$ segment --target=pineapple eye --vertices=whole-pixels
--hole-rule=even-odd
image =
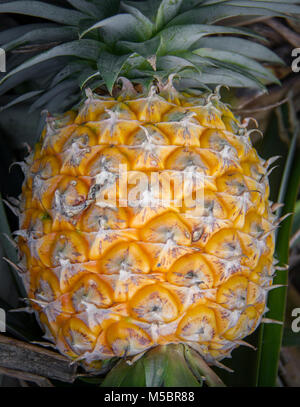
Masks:
[[[119,166],[123,164],[128,166],[126,167],[129,168],[129,163],[125,156],[115,147],[107,147],[100,151],[100,153],[96,153],[93,158],[89,162],[87,166],[86,174],[90,176],[95,176],[103,171],[106,171],[110,173],[119,173]]]
[[[215,136],[211,138],[211,146],[218,151],[221,151],[225,146],[232,147],[228,141],[223,138],[216,136]]]
[[[52,202],[51,206],[57,215],[58,216],[63,216],[67,218],[71,218],[76,215],[80,213],[85,209],[88,192],[89,189],[87,184],[81,180],[74,177],[65,176],[59,184],[53,195],[49,197],[49,201],[52,197]],[[47,205],[46,198],[44,200]]]
[[[200,143],[201,143],[201,147],[205,148],[209,148],[220,152],[220,151],[224,149],[225,145],[231,149],[235,149],[233,147],[228,141],[225,137],[224,133],[220,131],[211,129],[207,129],[201,136]]]
[[[21,229],[25,229],[34,237],[41,237],[45,234],[51,232],[52,224],[52,219],[49,213],[38,209],[28,209],[24,212],[24,216],[20,222]]]
[[[151,88],[151,94],[147,97],[143,98],[129,101],[127,103],[132,110],[136,115],[137,119],[143,122],[154,123],[160,122],[163,115],[165,113],[170,109],[172,105],[168,103],[165,99],[156,94],[155,88]]]
[[[74,231],[67,231],[63,233],[53,233],[46,235],[42,238],[38,248],[37,247],[38,254],[41,260],[45,266],[49,267],[53,267],[60,266],[62,261],[66,261],[67,260],[71,263],[82,262],[86,261],[88,256],[88,246],[86,241],[78,232]]]
[[[56,276],[52,272],[47,270],[42,270],[38,275],[35,282],[34,295],[35,298],[44,302],[51,302],[55,300],[59,297],[61,293],[60,291],[59,282]]]
[[[183,150],[179,149],[170,155],[167,161],[166,166],[167,168],[179,171],[183,171],[189,168],[193,168],[198,171],[204,172],[208,169],[206,165],[203,161],[201,156],[194,151],[187,149]]]
[[[186,314],[180,322],[178,326],[177,333],[181,338],[188,341],[199,342],[199,343],[204,342],[211,341],[215,335],[217,331],[216,317],[213,310],[205,306],[199,305],[186,313]]]
[[[223,334],[224,337],[229,340],[234,340],[242,338],[249,335],[254,330],[257,323],[258,318],[258,314],[255,308],[256,307],[250,306],[245,309],[241,314],[239,318],[234,327],[231,328]]]
[[[43,159],[38,160],[32,165],[31,170],[32,173],[44,180],[48,179],[54,176],[59,174],[60,168],[60,161],[56,156],[52,155],[47,155],[42,158]]]
[[[260,235],[264,233],[266,231],[262,228],[261,224],[257,223],[254,223],[252,226],[252,233],[254,233],[259,236]]]
[[[238,133],[242,130],[241,129],[238,125],[238,124],[235,120],[231,118],[226,115],[223,115],[222,118],[223,121],[226,126],[226,129],[229,131],[234,133],[235,134],[240,134]]]
[[[151,285],[143,288],[136,293],[130,302],[130,306],[131,314],[136,318],[144,321],[151,322],[169,322],[175,319],[178,315],[178,309],[177,304],[171,293],[167,290],[161,286],[155,285]]]
[[[207,289],[212,288],[214,282],[213,273],[200,254],[190,254],[183,257],[176,261],[168,273],[167,278],[168,282],[181,286],[188,286],[199,285],[200,288]]]
[[[115,356],[123,357],[137,354],[149,348],[153,343],[149,335],[142,329],[136,325],[126,321],[122,320],[121,321],[113,323],[109,326],[106,332],[106,338],[107,342],[113,351]]]
[[[205,249],[207,253],[209,253],[221,258],[226,259],[231,259],[236,258],[242,255],[242,251],[239,239],[238,238],[237,234],[234,230],[226,229],[216,232],[208,242]]]
[[[192,147],[199,147],[200,145],[199,139],[202,132],[203,132],[203,128],[195,118],[195,113],[187,110],[179,110],[176,108],[163,116],[162,121],[156,125],[163,133],[167,135],[172,145]]]
[[[87,310],[89,303],[99,308],[105,308],[111,305],[112,301],[109,286],[96,275],[90,274],[85,276],[80,280],[76,284],[73,289],[71,298],[73,306],[76,312]]]
[[[75,357],[84,353],[92,351],[96,342],[96,337],[87,326],[83,321],[76,317],[72,317],[66,321],[59,333],[59,342],[61,341],[64,345],[66,353],[68,353],[72,356]]]
[[[72,145],[76,144],[80,147],[87,146],[89,141],[89,139],[88,134],[84,134],[82,135],[76,135],[68,140],[65,144],[63,148],[63,151],[65,151],[69,149]]]
[[[127,143],[129,145],[141,145],[145,143],[150,143],[160,145],[168,145],[169,141],[167,137],[157,128],[152,125],[145,125],[135,133],[128,138]]]
[[[42,279],[39,283],[39,288],[37,288],[34,292],[35,298],[39,300],[50,302],[54,300],[54,297],[53,292],[48,282],[43,280]]]
[[[105,98],[101,99],[101,98],[98,99],[94,98],[93,103],[89,103],[90,101],[91,100],[87,99],[87,103],[85,103],[78,113],[78,114],[75,120],[75,123],[79,125],[84,124],[88,122],[90,126],[91,124],[92,126],[93,122],[98,121],[103,113],[104,113],[106,109],[110,109],[114,106],[116,102],[111,98]]]
[[[197,273],[195,271],[191,270],[186,273],[186,278],[188,279],[192,279],[196,277],[197,277]],[[203,282],[202,280],[201,283]]]
[[[102,208],[93,203],[83,214],[80,223],[80,230],[87,232],[97,232],[102,229],[109,229],[113,230],[118,229],[124,229],[128,227],[128,217],[125,209],[121,208],[111,209],[113,208]]]
[[[136,274],[144,273],[148,273],[150,270],[150,265],[147,257],[137,244],[133,243],[120,243],[114,247],[103,257],[102,264],[103,269],[105,273],[110,274],[119,274],[120,278],[124,279],[132,273]]]
[[[215,202],[212,200],[204,200],[204,208],[207,209],[208,212],[212,212],[214,208]]]
[[[218,178],[216,183],[217,183],[218,190],[219,192],[223,192],[237,196],[242,195],[243,193],[248,191],[248,188],[242,175],[240,174],[232,173],[228,173]]]
[[[142,239],[145,241],[163,243],[172,242],[175,244],[189,245],[191,242],[191,235],[190,231],[186,225],[182,222],[178,216],[172,213],[167,213],[160,216],[149,222],[141,232]]]
[[[238,192],[238,195],[240,195],[247,190],[247,186],[243,183],[239,182],[234,182],[230,184],[228,184],[235,187]]]
[[[136,118],[133,112],[128,107],[125,103],[121,103],[114,105],[110,110],[116,114],[118,119],[121,120],[121,119],[123,120],[127,119],[128,120],[135,120]],[[109,114],[109,111],[108,112]]]
[[[189,116],[189,112],[186,110],[182,111],[176,110],[168,113],[163,117],[163,121],[170,122],[180,122],[180,121],[188,116]]]
[[[247,278],[240,276],[234,276],[227,281],[219,288],[217,296],[217,302],[226,308],[231,310],[236,309],[244,309],[247,303],[247,296],[248,282]]]

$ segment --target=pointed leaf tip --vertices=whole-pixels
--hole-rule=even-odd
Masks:
[[[97,66],[100,73],[105,83],[110,94],[112,94],[112,91],[114,84],[118,77],[125,63],[132,54],[120,55],[115,55],[110,53],[106,51],[102,51],[101,57],[98,61]]]

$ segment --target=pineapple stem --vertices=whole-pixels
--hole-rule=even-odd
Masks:
[[[196,377],[200,377],[210,387],[226,387],[222,380],[218,376],[208,365],[200,355],[200,354],[187,345],[184,345],[184,355],[188,365],[191,370]]]

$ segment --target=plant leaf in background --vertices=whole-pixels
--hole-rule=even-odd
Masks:
[[[299,124],[296,120],[294,114],[290,114],[289,110],[293,110],[293,104],[289,103],[278,109],[280,117],[278,129],[280,133],[286,133],[290,139],[288,156],[285,163],[283,175],[278,196],[278,202],[284,203],[284,207],[279,213],[280,216],[293,212],[295,208],[295,204],[300,184],[300,172],[299,147],[300,131]],[[263,324],[260,329],[260,338],[257,377],[257,386],[275,386],[278,368],[279,356],[283,332],[283,324]],[[266,318],[274,319],[283,323],[285,315],[285,311],[288,279],[288,272],[284,270],[278,271],[274,279],[273,284],[280,284],[284,286],[269,293],[268,302],[268,308],[271,310],[266,314]],[[277,233],[275,253],[281,267],[288,263],[289,255],[289,245],[292,223],[292,216],[289,216],[281,225]]]
[[[6,300],[12,308],[18,304],[18,295],[21,295],[25,296],[25,292],[20,277],[16,272],[16,270],[12,267],[7,267],[3,263],[1,269],[1,274],[0,297]],[[7,219],[1,195],[0,196],[0,242],[1,260],[1,264],[3,261],[3,257],[8,258],[11,262],[17,263],[17,258],[16,251],[11,242],[12,241],[12,237],[9,225]],[[8,268],[10,268],[12,272],[8,272]],[[17,287],[18,291],[15,291]]]
[[[292,248],[298,243],[300,242],[300,201],[299,199],[296,203],[294,212],[294,216],[292,230],[292,238],[290,243]]]
[[[0,194],[0,266],[0,279],[1,283],[0,288],[0,308],[4,310],[6,314],[6,332],[20,340],[27,341],[37,340],[37,338],[41,338],[42,332],[32,314],[10,311],[20,306],[20,298],[26,297],[26,295],[23,284],[20,277],[14,268],[6,263],[3,259],[4,257],[17,264],[17,256],[16,251],[8,239],[12,239],[12,237],[6,215],[1,196]],[[26,307],[26,303],[22,303],[22,307]]]
[[[79,12],[74,10],[66,9],[38,1],[31,1],[13,1],[8,3],[0,4],[0,13],[18,13],[30,16],[39,17],[59,23],[72,26],[77,24],[81,19],[85,17],[85,14]]]

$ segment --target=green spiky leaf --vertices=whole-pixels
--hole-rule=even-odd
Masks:
[[[187,24],[211,24],[224,19],[228,17],[245,15],[248,16],[252,15],[256,16],[261,15],[272,17],[273,16],[285,17],[289,16],[288,13],[300,14],[300,6],[291,6],[284,3],[273,4],[265,2],[255,1],[248,2],[244,1],[235,2],[233,1],[228,1],[217,4],[206,5],[200,8],[187,11],[170,21],[169,26]],[[263,3],[268,3],[264,8]]]
[[[2,48],[4,43],[5,44],[18,39],[26,34],[38,29],[45,28],[45,29],[50,28],[58,27],[58,24],[53,23],[49,23],[43,22],[45,23],[39,23],[22,25],[11,28],[5,30],[0,32],[0,43]]]
[[[290,136],[290,144],[278,195],[277,201],[285,204],[283,209],[279,209],[278,216],[293,212],[300,184],[300,167],[298,142],[300,133],[299,128],[299,123],[295,120],[295,115],[288,111],[293,108],[290,102],[284,106],[277,109],[279,124],[277,131],[284,131],[283,125]],[[279,359],[279,355],[283,332],[283,326],[276,324],[263,324],[260,329],[260,343],[258,356],[257,385],[262,386],[275,386],[278,368]],[[276,321],[284,321],[288,276],[287,271],[280,270],[277,274],[273,281],[273,284],[280,284],[284,286],[270,292],[267,305],[270,310],[265,316]],[[289,249],[289,241],[292,224],[292,216],[289,216],[281,225],[276,237],[276,246],[275,253],[281,266],[288,263]]]
[[[156,17],[156,30],[158,31],[168,23],[172,18],[176,16],[181,6],[183,0],[162,0],[159,6]]]
[[[245,56],[238,54],[226,51],[216,50],[209,48],[201,48],[193,51],[193,53],[205,58],[208,58],[225,63],[231,64],[251,73],[269,81],[279,84],[280,82],[271,71],[265,68],[257,62]]]
[[[209,85],[211,84],[216,86],[219,85],[226,85],[230,87],[246,87],[262,89],[256,80],[243,75],[243,74],[236,72],[231,69],[225,68],[213,68],[205,69],[205,68],[201,70],[201,74],[191,72],[187,70],[180,73],[181,77],[184,81],[181,86],[187,88],[190,86],[193,88],[205,84]]]
[[[0,95],[1,95],[17,86],[24,81],[29,80],[33,78],[39,83],[45,83],[48,79],[50,82],[50,76],[53,75],[53,72],[58,72],[67,62],[65,58],[61,58],[60,60],[57,59],[47,60],[38,64],[34,64],[28,68],[24,70],[22,69],[8,78],[4,74],[2,77],[3,82],[0,85]],[[41,82],[38,81],[41,79]]]
[[[283,64],[283,60],[276,54],[272,51],[266,47],[260,44],[246,39],[228,36],[222,37],[213,37],[209,36],[211,37],[202,38],[193,45],[194,49],[201,48],[209,48],[217,50],[228,51],[228,52],[240,54],[257,60],[266,61],[270,63],[274,63]]]
[[[133,5],[126,4],[126,2],[122,3],[122,8],[127,12],[131,14],[138,20],[143,24],[146,38],[150,38],[154,31],[154,25],[150,20],[149,18],[148,18],[138,10],[138,8],[131,6]]]
[[[85,35],[94,30],[100,30],[105,43],[112,43],[118,40],[124,39],[134,41],[138,41],[147,39],[147,29],[145,30],[143,23],[131,14],[120,14],[110,17],[98,22],[82,32],[81,37],[82,39]]]
[[[17,254],[16,250],[8,240],[7,238],[12,240],[12,236],[11,232],[4,207],[1,194],[0,196],[0,243],[3,248],[3,255],[7,258],[13,263],[17,264]],[[14,280],[17,291],[20,296],[25,296],[25,291],[21,279],[14,267],[10,266],[11,274]],[[4,284],[5,276],[2,276],[3,285]]]
[[[81,12],[91,16],[91,17],[98,18],[103,18],[104,16],[102,12],[100,7],[94,4],[89,1],[83,0],[67,0],[68,3]]]
[[[84,39],[86,40],[75,41],[57,46],[49,50],[30,59],[21,65],[9,72],[0,82],[1,85],[4,81],[17,73],[47,60],[61,56],[75,56],[79,58],[94,60],[95,61],[99,58],[100,54],[101,47],[104,47],[104,45],[96,41],[88,39]]]
[[[119,41],[118,45],[122,50],[134,52],[146,58],[150,58],[149,57],[157,54],[160,44],[160,38],[161,37],[157,36],[149,40],[142,42],[141,42]]]
[[[143,1],[137,1],[139,2],[133,1],[127,1],[127,0],[122,2],[122,4],[125,4],[130,6],[136,8],[153,23],[155,23],[157,13],[161,3],[161,0]]]
[[[108,89],[109,93],[112,93],[113,86],[121,71],[123,66],[130,56],[132,54],[120,55],[115,55],[105,51],[102,51],[101,57],[98,61],[97,65],[100,73]]]
[[[161,56],[157,58],[156,66],[158,70],[163,70],[167,72],[179,72],[184,69],[189,68],[195,69],[197,72],[199,71],[197,65],[182,57],[173,55],[168,55],[164,56]]]
[[[4,50],[8,51],[14,48],[36,41],[39,43],[46,42],[67,42],[76,39],[77,35],[77,30],[73,27],[43,27],[38,29],[31,31],[25,34],[10,42],[3,44],[2,47]]]
[[[16,98],[12,101],[3,106],[0,106],[0,112],[1,112],[17,104],[24,102],[33,98],[37,96],[42,93],[42,90],[38,90],[40,91],[31,91],[24,94]]]
[[[293,237],[296,233],[299,233],[300,227],[300,202],[299,199],[296,203],[294,213],[293,224],[292,229],[292,233]],[[298,238],[294,239],[293,238],[293,242],[291,242],[291,247],[293,247],[300,243],[300,235]]]
[[[192,24],[190,25],[176,26],[167,28],[161,31],[158,35],[161,40],[160,46],[158,52],[159,55],[163,55],[172,53],[173,51],[182,50],[186,50],[193,46],[199,39],[208,35],[219,34],[235,34],[249,36],[257,38],[261,38],[254,33],[248,30],[227,27],[206,25],[207,24]]]
[[[65,80],[71,76],[73,75],[77,75],[90,65],[88,61],[79,61],[77,62],[72,62],[64,66],[54,77],[51,82],[51,87],[55,86],[59,83]]]
[[[45,106],[51,99],[52,101],[54,97],[59,94],[63,91],[69,91],[71,92],[79,88],[77,79],[70,79],[62,82],[53,87],[48,91],[43,93],[43,95],[38,98],[31,106],[29,110],[29,114],[30,113]]]
[[[52,5],[39,1],[28,0],[30,1],[14,1],[7,3],[0,4],[0,13],[15,13],[22,14],[30,16],[43,18],[49,20],[59,23],[73,26],[78,24],[81,19],[86,17],[86,15],[82,13],[77,11],[56,6]]]

